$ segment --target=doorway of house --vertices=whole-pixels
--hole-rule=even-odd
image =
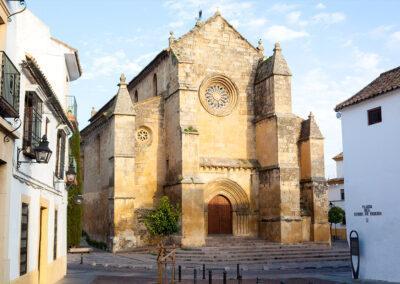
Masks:
[[[232,207],[230,202],[225,196],[221,195],[217,195],[209,202],[208,207],[208,234],[232,234]]]

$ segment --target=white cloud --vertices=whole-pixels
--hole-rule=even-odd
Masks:
[[[268,40],[272,42],[281,41],[287,41],[295,39],[309,36],[308,32],[302,31],[296,31],[289,28],[285,26],[277,25],[268,28],[264,34],[264,37]]]
[[[335,12],[333,13],[320,13],[313,16],[312,19],[315,23],[319,23],[323,24],[328,25],[334,24],[342,22],[346,19],[346,15],[340,12]]]
[[[399,49],[400,47],[400,31],[396,31],[396,32],[391,33],[387,42],[387,46],[390,48],[395,49]]]
[[[300,19],[301,13],[300,11],[295,11],[288,13],[286,17],[287,21],[292,24],[293,24],[297,23]]]
[[[141,70],[142,66],[149,61],[152,56],[154,56],[154,53],[148,53],[133,59],[128,57],[123,50],[118,50],[111,53],[106,53],[99,51],[95,51],[93,54],[92,61],[87,64],[85,71],[82,76],[82,79],[86,80],[90,80],[97,79],[100,77],[107,77],[113,75],[117,72],[119,73],[124,72],[128,78],[132,76]]]
[[[318,3],[316,6],[316,9],[320,9],[321,10],[326,8],[326,5],[322,3]]]
[[[280,3],[276,3],[268,10],[274,12],[284,13],[288,12],[297,8],[299,6],[296,4],[292,4]]]
[[[250,20],[247,22],[243,24],[243,26],[251,28],[259,28],[263,26],[268,22],[266,18],[257,18],[259,19],[254,19]]]
[[[299,11],[295,11],[291,12],[286,15],[286,19],[289,24],[293,25],[297,25],[301,27],[305,27],[308,23],[307,21],[303,20],[300,19],[301,15],[301,12]]]
[[[183,21],[176,21],[169,23],[169,25],[168,26],[172,29],[176,29],[181,27],[185,24],[184,23]]]
[[[254,18],[253,9],[253,3],[249,1],[231,0],[170,0],[164,3],[164,5],[169,11],[182,21],[187,21],[192,20],[193,22],[198,15],[197,11],[202,10],[203,12],[203,19],[213,14],[218,10],[220,11],[223,16],[230,20],[230,23],[236,27],[239,26],[245,25],[248,19]]]
[[[386,37],[388,32],[392,31],[394,27],[393,25],[381,25],[376,27],[369,32],[369,34],[372,38],[376,39],[384,37]]]
[[[367,52],[360,51],[357,47],[354,52],[354,56],[355,62],[354,60],[354,65],[356,68],[360,68],[365,70],[369,70],[371,71],[376,70],[376,72],[379,72],[378,64],[380,63],[380,58],[379,54],[375,53]]]

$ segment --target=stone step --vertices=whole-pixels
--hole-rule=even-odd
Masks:
[[[230,261],[223,261],[225,262],[217,261],[208,261],[204,260],[190,261],[185,260],[184,262],[177,260],[176,264],[183,263],[186,265],[197,266],[201,266],[203,263],[207,266],[211,266],[226,265],[233,266],[239,263],[242,265],[252,265],[256,264],[271,265],[283,265],[285,266],[289,264],[296,265],[296,264],[301,265],[309,263],[317,263],[321,266],[329,266],[329,263],[334,262],[340,262],[344,265],[349,265],[349,258],[331,258],[327,259],[313,258],[308,259],[286,260],[252,260]]]
[[[236,256],[263,255],[281,255],[304,254],[310,254],[314,253],[325,254],[330,254],[335,253],[348,255],[350,251],[346,250],[329,250],[314,249],[310,250],[268,250],[246,251],[241,252],[235,251],[210,251],[194,252],[196,253],[191,252],[187,252],[177,251],[176,256],[190,256],[197,257],[195,256],[214,255],[224,255],[232,257]]]
[[[336,253],[328,254],[322,254],[314,253],[312,254],[302,254],[280,255],[279,254],[273,255],[258,255],[238,256],[216,255],[205,255],[197,257],[180,256],[176,255],[177,259],[201,259],[220,260],[227,261],[225,260],[240,259],[288,259],[303,258],[307,258],[316,257],[320,258],[341,257],[348,258],[351,256],[348,254],[340,254]]]
[[[334,256],[341,257],[345,257],[349,258],[350,255],[347,253],[332,253],[328,254],[314,253],[309,253],[307,254],[300,254],[280,255],[282,254],[264,255],[260,254],[254,255],[211,255],[193,256],[177,255],[176,258],[179,259],[199,259],[197,258],[206,259],[217,259],[224,260],[224,261],[228,259],[251,259],[249,258],[255,259],[278,258],[287,259],[297,257],[311,257],[316,256],[321,258],[324,257],[330,257]]]

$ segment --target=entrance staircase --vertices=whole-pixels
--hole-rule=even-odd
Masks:
[[[204,264],[208,267],[223,268],[235,268],[236,264],[240,264],[243,269],[261,269],[265,270],[276,269],[292,269],[348,267],[350,258],[349,251],[346,242],[336,243],[331,247],[325,244],[306,243],[289,245],[285,245],[267,242],[263,240],[251,238],[241,238],[229,236],[217,237],[208,237],[206,240],[206,246],[201,248],[179,249],[176,256],[177,263],[187,267],[198,267]]]

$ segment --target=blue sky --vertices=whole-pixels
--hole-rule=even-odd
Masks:
[[[92,105],[98,109],[116,93],[119,75],[123,71],[129,80],[136,74],[162,49],[167,47],[169,31],[174,31],[177,38],[192,28],[199,10],[203,9],[203,19],[209,18],[218,8],[225,18],[244,36],[255,46],[260,37],[264,40],[265,55],[271,55],[274,41],[280,41],[284,54],[293,73],[292,93],[294,113],[306,118],[310,111],[314,113],[325,138],[327,177],[333,177],[335,173],[334,163],[330,158],[342,150],[340,123],[333,110],[336,104],[354,94],[382,72],[400,66],[400,20],[398,14],[400,7],[400,1],[390,0],[367,1],[369,0],[316,1],[196,0],[141,1],[137,0],[83,0],[53,1],[47,0],[27,1],[28,7],[49,26],[53,35],[78,49],[84,72],[83,77],[72,84],[71,94],[77,97],[78,105],[78,114],[81,128],[87,125]]]

